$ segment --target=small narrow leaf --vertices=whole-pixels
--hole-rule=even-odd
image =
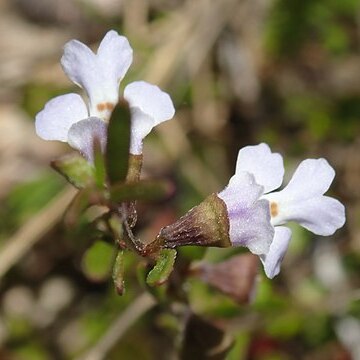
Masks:
[[[123,250],[120,250],[117,255],[115,261],[113,269],[113,272],[112,276],[116,291],[119,295],[123,295],[124,291],[125,291],[124,278],[124,255],[125,255]]]
[[[154,267],[149,273],[146,280],[147,284],[151,286],[157,286],[162,284],[166,282],[170,275],[173,270],[176,257],[177,253],[175,249],[161,249],[159,256]]]
[[[106,168],[109,182],[112,184],[124,181],[126,177],[128,169],[130,137],[131,123],[131,115],[128,103],[123,100],[117,104],[113,111],[109,121],[107,139],[107,143],[105,157]]]
[[[103,154],[101,150],[101,146],[100,141],[96,138],[95,137],[93,146],[94,152],[94,172],[95,182],[98,188],[103,188],[105,183],[106,177],[106,172],[104,158]]]
[[[122,183],[115,185],[110,189],[110,197],[112,201],[118,203],[136,200],[149,201],[154,201],[161,200],[168,197],[173,191],[173,186],[170,182],[162,180],[161,181],[145,180],[141,180],[137,182]]]
[[[94,178],[94,169],[92,165],[84,158],[80,154],[74,153],[62,157],[51,162],[51,166],[58,172],[68,180],[71,184],[80,189],[85,187],[92,183]]]
[[[106,280],[110,274],[113,260],[114,256],[114,250],[112,246],[102,241],[96,241],[85,253],[82,260],[82,269],[84,273],[90,280],[98,282]]]

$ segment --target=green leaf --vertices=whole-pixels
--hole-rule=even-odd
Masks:
[[[85,275],[90,279],[94,281],[103,281],[110,275],[114,256],[114,250],[112,246],[102,241],[96,241],[85,253],[82,259],[82,269]]]
[[[95,137],[93,146],[94,150],[94,168],[95,182],[98,188],[103,188],[105,183],[106,177],[106,171],[105,166],[104,157],[101,150],[101,146],[100,143],[97,138],[96,139]]]
[[[173,186],[170,182],[162,180],[161,181],[147,180],[141,180],[137,182],[121,183],[114,186],[110,189],[110,197],[112,201],[118,203],[136,200],[149,201],[154,201],[163,199],[169,196],[173,191]]]
[[[119,295],[123,295],[124,291],[125,291],[124,278],[124,269],[125,265],[124,260],[124,251],[120,250],[118,253],[114,264],[112,277],[113,279],[116,291]]]
[[[125,101],[121,101],[116,106],[113,111],[109,121],[107,139],[107,144],[105,156],[105,161],[109,183],[113,184],[124,181],[126,177],[128,169],[129,155],[131,120],[131,115],[128,103]]]
[[[94,169],[92,165],[85,159],[79,154],[73,153],[62,157],[51,162],[51,166],[58,172],[68,180],[71,184],[80,189],[87,186],[93,182],[94,174]]]
[[[154,267],[149,273],[146,280],[147,284],[151,286],[156,286],[161,285],[167,281],[170,275],[173,270],[176,257],[177,253],[175,249],[162,249]]]

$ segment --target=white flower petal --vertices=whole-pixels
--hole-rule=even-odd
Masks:
[[[283,224],[288,221],[294,221],[316,234],[325,236],[333,234],[338,228],[342,227],[345,221],[345,207],[337,200],[323,195],[328,189],[333,180],[335,173],[333,169],[325,159],[307,159],[300,164],[288,185],[281,191],[265,195],[264,198],[268,199],[276,210],[272,215],[272,225],[278,225]]]
[[[175,114],[175,110],[171,99],[169,95],[161,90],[158,86],[142,81],[136,81],[126,86],[124,90],[124,98],[128,101],[131,108],[136,108],[140,110],[145,114],[154,120],[154,126],[172,118]]]
[[[88,113],[85,104],[80,96],[76,94],[71,93],[64,95],[58,96],[46,103],[45,108],[36,115],[35,126],[37,135],[46,140],[57,140],[66,142],[68,137],[68,131],[73,124],[88,117]]]
[[[96,56],[89,47],[77,40],[71,40],[64,45],[64,53],[61,59],[61,64],[65,73],[74,83],[85,89],[90,97],[92,93],[95,89],[99,80],[98,77],[98,69],[96,61]]]
[[[93,147],[94,143],[94,139],[97,138],[100,142],[101,148],[103,152],[105,150],[107,135],[107,124],[100,119],[95,117],[92,117],[87,119],[79,121],[70,128],[68,135],[68,143],[74,148],[80,151],[88,161],[93,162],[94,149]]]
[[[117,34],[115,31],[111,31],[106,34],[99,47],[97,54],[95,54],[85,45],[79,41],[75,40],[70,40],[64,47],[64,53],[61,59],[61,63],[65,72],[72,81],[86,90],[90,100],[90,115],[99,117],[106,120],[108,119],[114,106],[118,103],[119,93],[119,84],[129,67],[132,61],[132,50],[126,38]]]
[[[283,224],[288,221],[294,221],[316,234],[325,236],[332,235],[335,231],[343,226],[345,222],[345,208],[339,201],[331,197],[325,196],[320,196],[309,199],[307,199],[296,202],[278,203],[278,215],[272,219],[272,224]]]
[[[274,229],[270,222],[270,218],[269,203],[265,200],[258,200],[263,193],[263,187],[257,184],[253,175],[246,172],[239,172],[231,178],[228,186],[221,192],[218,195],[226,204],[228,212],[230,227],[230,240],[234,246],[247,246],[251,252],[258,255],[267,253],[274,234]]]
[[[130,148],[130,153],[135,155],[142,154],[142,144],[143,140],[151,131],[154,127],[162,122],[171,119],[174,115],[175,111],[170,95],[160,90],[157,86],[141,81],[130,83],[124,90],[124,97],[129,103],[132,116],[132,122]]]
[[[290,243],[292,233],[290,229],[286,227],[280,226],[275,227],[275,232],[273,240],[270,246],[270,250],[266,255],[260,256],[261,260],[263,264],[265,273],[267,277],[271,279],[275,277],[275,276],[279,274],[280,270],[281,263]]]
[[[263,186],[256,183],[254,175],[247,172],[238,172],[230,178],[228,185],[218,194],[226,203],[229,208],[236,208],[240,204],[244,207],[249,207],[262,196],[264,190]],[[246,196],[239,196],[245,192]]]
[[[316,196],[323,195],[329,188],[334,178],[335,174],[334,170],[325,159],[321,158],[319,159],[308,159],[301,162],[295,172],[292,178],[286,187],[282,191],[278,193],[278,196],[282,196],[287,199],[293,201],[303,200],[312,198]]]
[[[261,144],[253,146],[246,146],[239,151],[236,167],[236,172],[241,171],[246,171],[254,175],[257,183],[263,186],[265,193],[267,193],[278,188],[282,184],[284,173],[284,169],[282,156],[277,153],[272,153],[268,145],[262,142]]]
[[[149,134],[155,125],[154,119],[147,115],[137,108],[133,108],[131,111],[131,119],[132,125],[131,127],[130,146],[129,152],[134,155],[138,155],[142,154],[143,143],[143,139]]]
[[[98,59],[103,71],[104,71],[112,77],[114,77],[118,84],[123,79],[131,64],[133,60],[133,51],[126,37],[120,35],[115,31],[111,29],[105,36],[101,42],[98,49],[97,54]]]

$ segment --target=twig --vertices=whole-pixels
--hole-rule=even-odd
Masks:
[[[44,208],[21,227],[7,242],[0,250],[0,278],[15,264],[19,261],[32,246],[38,241],[58,222],[66,208],[69,205],[77,190],[71,187],[67,187]]]
[[[108,329],[104,336],[99,340],[100,341],[84,355],[78,358],[77,360],[101,360],[105,358],[107,354],[120,339],[129,328],[145,313],[152,307],[155,305],[155,300],[147,293],[143,293],[122,313]]]

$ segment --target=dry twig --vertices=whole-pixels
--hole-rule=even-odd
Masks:
[[[27,253],[35,243],[39,240],[58,222],[64,211],[69,204],[76,192],[76,188],[68,187],[49,203],[48,205],[21,227],[7,242],[0,252],[0,278],[15,264]]]

